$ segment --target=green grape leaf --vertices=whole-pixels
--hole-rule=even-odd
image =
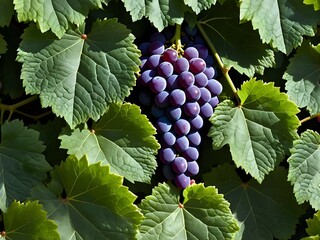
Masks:
[[[112,104],[106,113],[97,123],[93,124],[91,131],[85,129],[81,131],[76,128],[70,136],[66,135],[60,136],[61,141],[61,148],[68,149],[68,154],[76,155],[79,158],[86,154],[90,163],[95,163],[101,161],[103,165],[109,164],[111,172],[119,174],[125,177],[128,181],[150,182],[151,177],[157,165],[155,158],[156,153],[160,146],[154,136],[156,132],[155,128],[151,125],[146,116],[142,115],[138,106],[127,103],[125,104]]]
[[[307,226],[306,231],[310,236],[305,238],[302,238],[302,240],[316,240],[320,239],[320,211],[319,211],[314,214],[313,218],[308,219],[306,220],[308,227]]]
[[[6,52],[7,50],[7,44],[5,40],[4,40],[2,35],[0,35],[0,54],[2,54]]]
[[[179,0],[122,0],[127,11],[130,12],[133,21],[139,20],[143,17],[148,18],[153,25],[157,28],[159,32],[169,25],[182,24],[184,18],[184,14],[188,9],[183,3],[183,1]]]
[[[0,27],[9,26],[12,16],[14,12],[14,8],[13,1],[11,0],[0,0],[0,7],[1,5],[0,12]]]
[[[314,36],[319,16],[310,6],[306,6],[301,0],[277,0],[272,2],[261,0],[240,0],[240,19],[243,21],[251,21],[254,29],[258,29],[261,38],[263,42],[271,44],[275,48],[284,53],[288,54],[295,48],[301,44],[303,40],[303,36]]]
[[[102,166],[98,163],[89,165],[85,156],[78,160],[75,156],[70,156],[51,172],[52,179],[48,186],[39,186],[33,190],[32,195],[34,199],[38,199],[48,213],[48,218],[55,221],[58,226],[58,231],[62,239],[97,239],[101,240],[110,239],[133,239],[138,231],[138,227],[142,221],[142,215],[134,203],[136,196],[129,191],[127,187],[123,186],[123,177],[110,173],[109,166]]]
[[[280,167],[276,168],[265,180],[261,185],[252,179],[245,183],[242,182],[232,165],[226,164],[214,168],[211,172],[204,175],[204,181],[205,185],[215,185],[230,203],[230,208],[237,218],[242,223],[244,230],[242,235],[242,239],[251,240],[261,240],[286,239],[290,239],[290,236],[294,234],[296,225],[299,221],[299,217],[303,213],[303,209],[297,203],[294,197],[291,186],[286,180],[286,172],[284,168]]]
[[[262,182],[266,174],[273,170],[277,162],[283,159],[285,154],[285,149],[291,147],[292,142],[297,136],[296,130],[300,123],[296,115],[299,111],[296,105],[288,99],[286,94],[280,93],[279,88],[274,87],[274,83],[265,83],[252,79],[243,83],[238,93],[241,102],[240,106],[236,106],[229,100],[225,100],[216,107],[213,116],[209,119],[213,125],[210,130],[208,135],[213,138],[213,149],[218,149],[229,143],[232,157],[237,166],[242,168],[259,182]]]
[[[202,34],[208,37],[206,40],[213,44],[226,67],[230,68],[232,67],[240,73],[252,78],[257,73],[263,75],[264,69],[269,67],[273,67],[275,63],[275,58],[274,53],[267,44],[263,44],[260,39],[257,31],[253,31],[250,23],[239,24],[239,10],[232,1],[228,1],[221,6],[220,4],[216,4],[210,11],[199,17],[199,25]]]
[[[141,208],[145,218],[140,227],[140,235],[139,239],[146,239],[150,240],[155,239],[224,239],[233,239],[239,228],[236,220],[229,209],[229,203],[224,199],[222,194],[218,194],[216,187],[206,187],[202,184],[192,184],[183,191],[184,201],[180,204],[180,194],[178,189],[172,185],[164,184],[160,184],[154,188],[151,195],[146,197],[141,203]]]
[[[289,166],[289,170],[288,179],[294,186],[294,192],[298,203],[302,203],[308,200],[314,209],[319,210],[320,208],[320,203],[319,199],[320,191],[319,187],[320,185],[320,161],[319,163],[320,155],[320,136],[318,133],[311,130],[307,130],[301,134],[300,139],[295,140],[293,144],[293,148],[291,150],[292,155],[288,158]]]
[[[303,3],[307,5],[314,5],[314,10],[320,10],[320,0],[304,0]]]
[[[187,6],[191,7],[192,10],[197,14],[198,14],[202,11],[208,9],[217,2],[215,1],[217,0],[184,0],[184,2]]]
[[[71,127],[84,122],[91,118],[97,121],[106,110],[108,105],[112,102],[122,102],[135,84],[135,72],[139,72],[139,66],[140,62],[139,57],[140,52],[133,43],[134,37],[124,25],[118,23],[116,19],[111,19],[95,22],[90,33],[84,35],[82,27],[75,30],[68,30],[62,38],[58,39],[50,32],[43,34],[38,31],[34,25],[27,28],[22,37],[23,39],[18,51],[18,61],[22,63],[22,70],[21,77],[27,93],[36,94],[40,94],[41,103],[43,107],[51,106],[54,113],[59,116],[63,117]]]
[[[290,99],[296,103],[299,108],[307,107],[311,114],[315,114],[320,112],[320,64],[319,66],[320,58],[320,44],[314,46],[308,42],[304,42],[301,47],[299,47],[296,54],[291,59],[283,78],[287,80],[286,85],[287,94],[289,95]]]
[[[32,21],[36,22],[42,32],[45,32],[51,29],[54,34],[60,38],[65,34],[66,30],[70,28],[73,24],[78,26],[84,23],[85,18],[87,17],[90,9],[98,8],[102,8],[102,0],[74,0],[70,1],[60,0],[14,0],[14,7],[17,13],[18,20],[19,22],[28,21]]]
[[[24,240],[33,239],[37,239],[56,240],[60,239],[59,235],[57,231],[57,225],[51,220],[47,220],[47,213],[43,209],[42,205],[40,205],[37,201],[22,203],[15,201],[8,207],[6,214],[4,212],[4,223],[5,235],[6,239]]]
[[[45,173],[51,169],[50,165],[46,162],[43,154],[41,154],[44,150],[44,145],[39,139],[39,133],[32,129],[25,127],[21,121],[16,120],[9,122],[5,122],[1,127],[0,159],[0,209],[4,212],[14,199],[24,201],[30,194],[31,188],[40,184],[47,177]]]

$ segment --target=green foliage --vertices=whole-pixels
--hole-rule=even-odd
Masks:
[[[51,33],[43,34],[33,25],[26,29],[22,37],[23,39],[20,46],[18,56],[18,61],[23,63],[21,76],[27,93],[36,94],[40,94],[41,101],[43,107],[51,106],[54,113],[65,118],[65,119],[71,127],[84,122],[90,118],[97,120],[106,110],[109,103],[123,101],[125,97],[129,95],[129,91],[134,86],[135,82],[134,73],[138,71],[139,58],[139,52],[136,47],[132,42],[134,38],[126,27],[118,22],[114,18],[109,20],[99,21],[94,23],[92,30],[88,35],[87,40],[81,37],[84,32],[84,26],[74,30],[68,30],[59,40]]]
[[[52,221],[47,219],[47,215],[40,204],[39,205],[37,201],[22,203],[15,201],[8,207],[6,214],[3,215],[4,221],[5,237],[9,239],[22,240],[44,239],[51,240],[56,240],[60,239],[57,231],[57,225]]]
[[[52,181],[47,186],[40,186],[33,191],[33,198],[38,199],[48,213],[49,218],[55,221],[58,226],[58,231],[62,239],[70,239],[76,237],[76,239],[108,239],[112,238],[123,239],[133,239],[137,231],[139,223],[142,221],[142,216],[138,209],[133,203],[136,198],[122,183],[123,177],[110,173],[108,166],[102,166],[98,163],[89,165],[85,157],[78,160],[75,156],[70,156],[51,172]]]
[[[294,192],[297,199],[298,203],[303,203],[305,201],[309,201],[312,207],[319,211],[320,205],[319,199],[320,189],[319,190],[320,182],[320,137],[319,133],[309,130],[307,130],[301,134],[300,139],[295,140],[291,151],[292,153],[288,160],[289,164],[289,170],[288,179],[294,186]]]
[[[235,171],[233,166],[226,164],[213,169],[212,171],[204,176],[204,181],[206,185],[212,185],[216,186],[230,203],[230,208],[242,224],[244,229],[242,239],[250,240],[259,239],[274,239],[273,237],[281,239],[290,239],[290,236],[294,234],[296,225],[299,217],[302,213],[302,209],[298,207],[294,197],[289,183],[285,181],[286,177],[286,171],[282,168],[278,168],[269,175],[261,185],[253,180],[243,183]]]
[[[302,239],[303,240],[316,240],[320,239],[320,211],[319,211],[315,213],[312,219],[308,219],[306,220],[308,227],[306,230],[307,232],[310,236]]]
[[[320,60],[320,44],[314,46],[309,42],[305,42],[302,46],[298,48],[297,52],[294,57],[290,59],[290,63],[283,77],[287,81],[286,85],[286,89],[290,98],[301,108],[305,107],[309,110],[311,114],[315,114],[320,112],[320,68],[319,64]]]
[[[219,149],[226,144],[230,144],[230,149],[233,159],[237,166],[241,167],[248,173],[261,183],[266,175],[275,168],[277,162],[283,159],[288,142],[294,141],[296,135],[295,131],[299,125],[299,121],[295,114],[300,110],[293,103],[289,101],[287,96],[279,91],[272,83],[265,84],[264,82],[252,79],[243,84],[238,92],[241,103],[239,106],[235,106],[230,100],[226,100],[218,106],[210,120],[213,125],[209,131],[209,135],[213,141],[213,148]]]
[[[275,1],[271,5],[269,1],[257,0],[252,1],[248,0],[240,0],[240,21],[251,21],[254,29],[258,29],[261,38],[263,42],[270,43],[275,48],[287,54],[302,43],[304,35],[309,36],[314,36],[316,27],[319,20],[319,15],[313,11],[313,9],[309,6],[304,5],[301,0],[283,0]]]
[[[85,129],[81,131],[76,128],[70,136],[66,135],[61,136],[61,147],[67,149],[69,154],[73,154],[80,158],[87,153],[89,163],[95,163],[101,161],[103,165],[109,164],[112,172],[119,174],[123,176],[130,181],[135,181],[150,182],[151,175],[153,174],[157,164],[155,160],[155,155],[160,147],[154,136],[155,130],[146,117],[140,113],[140,109],[135,105],[127,104],[120,105],[112,104],[106,113],[97,123],[93,125],[91,131]]]
[[[140,228],[141,235],[139,239],[227,239],[233,239],[235,233],[238,229],[237,223],[229,209],[229,203],[223,197],[223,195],[219,194],[216,188],[211,186],[206,188],[201,184],[195,185],[191,185],[183,191],[183,202],[181,203],[178,189],[172,185],[164,184],[160,184],[153,189],[152,195],[146,197],[141,204],[141,208],[145,218]]]
[[[314,5],[314,8],[316,11],[320,9],[320,1],[318,0],[304,0],[303,3],[307,5],[312,5],[310,4]]]
[[[2,54],[6,52],[7,48],[7,44],[5,40],[4,40],[2,35],[0,35],[0,54]]]
[[[11,0],[0,0],[0,7],[1,5],[0,12],[0,27],[7,26],[9,26],[9,24],[11,20],[12,16],[14,12],[14,8],[13,1]],[[1,54],[1,50],[0,52]]]

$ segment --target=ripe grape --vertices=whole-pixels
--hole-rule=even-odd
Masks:
[[[178,81],[179,85],[183,88],[187,88],[193,85],[195,81],[194,75],[191,72],[185,71],[181,73],[178,77]]]
[[[197,86],[193,85],[189,87],[185,90],[185,93],[188,100],[192,101],[196,101],[200,98],[201,94],[200,90]]]
[[[185,114],[189,117],[196,117],[200,112],[200,105],[196,102],[189,102],[185,104],[184,103],[183,109]]]
[[[165,49],[164,43],[160,41],[152,41],[150,44],[150,45],[148,49],[150,55],[159,55],[163,54],[163,53]]]
[[[204,87],[206,86],[208,82],[208,78],[206,74],[203,72],[196,74],[195,77],[195,85],[199,87],[200,89],[200,87]]]
[[[182,114],[182,111],[180,107],[169,107],[167,110],[167,114],[169,118],[173,121],[176,121],[181,118]]]
[[[184,53],[184,57],[189,60],[193,58],[197,58],[199,57],[199,53],[197,49],[194,47],[189,47],[185,49]]]
[[[208,82],[207,86],[205,87],[213,94],[211,95],[215,96],[219,95],[222,91],[222,84],[218,81],[214,79],[210,79]]]
[[[185,102],[186,100],[186,96],[184,91],[180,89],[176,89],[172,91],[169,96],[169,100],[172,106],[178,107],[182,106]]]
[[[170,131],[171,127],[172,127],[172,123],[171,122],[166,116],[163,116],[159,118],[156,122],[156,127],[159,133],[164,133]]]
[[[189,61],[185,58],[178,58],[174,64],[174,69],[177,74],[179,74],[185,71],[188,71],[189,67]]]
[[[148,86],[151,88],[149,89],[155,93],[159,93],[165,90],[166,86],[166,79],[164,79],[164,78],[160,76],[157,76],[152,79],[152,80],[148,82]]]
[[[151,69],[155,69],[162,61],[161,59],[161,55],[153,55],[149,57],[146,63],[147,67]]]
[[[199,166],[197,162],[195,161],[191,161],[187,163],[187,166],[186,175],[190,176],[194,176],[194,175],[198,174],[199,170]]]
[[[213,109],[211,105],[208,102],[206,103],[205,104],[201,106],[200,110],[200,114],[203,118],[207,118],[211,117],[213,113]]]
[[[170,49],[166,49],[163,54],[162,56],[164,61],[171,62],[169,63],[174,63],[178,58],[178,54],[176,50],[169,48]]]
[[[203,72],[205,70],[206,66],[206,64],[204,60],[200,58],[192,58],[190,61],[190,70],[193,74],[197,74]]]
[[[174,129],[175,133],[179,136],[183,136],[189,133],[189,132],[191,128],[190,124],[187,120],[180,118],[182,119],[177,120],[174,124]]]
[[[177,175],[175,178],[175,182],[176,186],[182,189],[184,189],[190,185],[190,177],[185,175],[186,174],[179,174],[181,175]]]
[[[163,134],[161,140],[162,140],[161,143],[162,146],[170,147],[174,145],[176,141],[176,136],[171,132],[167,132]]]
[[[184,173],[187,169],[188,164],[186,159],[182,157],[176,157],[172,162],[172,167],[174,171],[178,174],[180,174]]]
[[[181,136],[177,138],[174,146],[175,148],[178,152],[182,152],[186,150],[189,146],[189,141],[187,137],[185,136]]]
[[[197,148],[195,147],[189,146],[191,147],[189,147],[183,152],[180,154],[188,161],[195,161],[197,160],[199,156],[199,152]]]
[[[160,149],[159,153],[159,157],[162,163],[166,164],[171,163],[174,159],[175,161],[176,155],[175,150],[171,148],[164,148]]]
[[[169,106],[169,92],[165,91],[161,91],[163,92],[158,93],[155,97],[154,99],[155,103],[158,107],[165,108]]]
[[[159,75],[165,78],[166,78],[170,77],[173,73],[174,70],[173,65],[169,62],[165,61],[161,63],[158,67],[158,71],[157,71]]]
[[[195,132],[191,132],[187,135],[186,135],[189,141],[190,145],[190,146],[194,146],[196,147],[200,145],[201,141],[201,137],[198,131],[193,131]]]
[[[192,130],[198,130],[202,128],[203,124],[204,124],[203,119],[200,115],[198,115],[194,117],[189,119],[190,125]]]

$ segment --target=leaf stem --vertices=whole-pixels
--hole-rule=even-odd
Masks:
[[[320,113],[318,113],[313,115],[312,115],[305,118],[301,120],[300,119],[300,124],[304,124],[303,123],[315,118],[320,117]]]
[[[208,36],[199,22],[196,23],[198,29],[206,42],[207,43],[209,48],[213,54],[218,63],[219,66],[222,71],[223,74],[229,85],[230,86],[233,93],[236,98],[238,103],[240,104],[241,102],[238,95],[238,92],[228,72],[229,72],[230,68],[227,68],[224,64],[221,58],[213,44],[210,40],[209,36]]]

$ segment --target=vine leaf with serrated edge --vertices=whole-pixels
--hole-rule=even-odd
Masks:
[[[213,238],[218,239],[232,239],[239,228],[236,220],[230,211],[228,202],[224,199],[222,194],[218,194],[216,187],[206,187],[202,184],[193,184],[183,190],[184,203],[179,203],[180,197],[180,191],[172,185],[164,184],[160,184],[154,188],[151,195],[142,200],[140,207],[145,217],[140,227],[140,234],[139,239],[146,239],[150,240],[155,239],[209,239]]]
[[[320,10],[320,0],[304,0],[303,3],[307,5],[314,5],[314,10]]]
[[[57,37],[61,38],[65,33],[73,24],[78,26],[84,23],[85,20],[88,15],[90,9],[102,8],[102,3],[106,3],[106,0],[97,0],[93,1],[83,0],[72,1],[72,2],[61,0],[13,0],[14,8],[17,13],[17,17],[19,22],[25,22],[32,21],[36,22],[42,32],[47,32],[45,31],[51,30]]]
[[[59,40],[50,32],[42,34],[33,24],[27,28],[22,36],[22,41],[18,50],[18,55],[17,60],[22,63],[22,70],[21,75],[26,93],[36,94],[40,94],[42,107],[52,106],[52,111],[57,115],[63,117],[72,128],[81,123],[85,122],[90,118],[96,121],[106,110],[109,103],[116,102],[122,102],[129,94],[136,81],[135,73],[139,71],[140,59],[139,61],[140,52],[133,43],[134,37],[124,25],[118,23],[116,19],[109,19],[95,22],[90,33],[84,35],[83,26],[75,30],[70,29]]]
[[[255,30],[258,29],[261,38],[264,43],[268,43],[282,52],[288,54],[295,48],[301,44],[303,40],[303,36],[314,36],[319,18],[319,15],[311,7],[306,5],[300,0],[281,0],[273,1],[271,5],[269,1],[257,0],[240,0],[240,19],[242,22],[247,21],[251,21],[252,25]]]
[[[0,27],[9,26],[11,19],[14,13],[14,6],[12,0],[0,0],[0,7],[1,5],[0,12]]]
[[[320,187],[320,161],[319,163],[320,155],[320,136],[318,133],[311,130],[307,130],[301,134],[301,137],[293,142],[293,147],[291,150],[292,155],[288,158],[289,168],[288,180],[294,185],[294,192],[297,200],[299,204],[300,204],[308,200],[314,209],[319,210],[320,206],[319,198],[320,192],[319,185]]]
[[[311,236],[300,239],[302,240],[315,240],[320,238],[320,211],[319,211],[314,214],[313,218],[310,218],[306,220],[308,227],[306,228],[306,232]]]
[[[0,209],[5,212],[10,203],[15,199],[23,201],[30,196],[30,192],[32,188],[42,183],[42,182],[47,176],[47,171],[51,170],[51,166],[47,163],[43,154],[45,147],[39,139],[39,133],[32,129],[25,127],[21,121],[16,120],[9,122],[5,122],[1,127],[0,159]]]
[[[7,212],[3,215],[5,234],[6,238],[11,239],[39,239],[56,240],[60,239],[59,235],[57,231],[57,225],[51,220],[47,220],[47,213],[43,210],[42,205],[35,201],[23,203],[13,201],[11,205],[8,207]]]
[[[67,149],[69,154],[75,155],[79,158],[86,154],[90,163],[94,163],[101,161],[103,165],[109,164],[112,172],[122,175],[129,181],[150,182],[151,177],[157,165],[155,158],[157,151],[160,147],[155,137],[156,130],[150,123],[146,116],[141,114],[139,107],[132,104],[127,103],[123,104],[111,104],[105,115],[103,115],[99,121],[92,126],[93,131],[75,129],[70,136],[66,135],[60,136],[62,148]]]
[[[225,164],[212,169],[210,173],[204,174],[204,181],[205,185],[215,185],[230,203],[230,207],[232,211],[236,216],[239,221],[241,221],[244,229],[242,239],[251,240],[262,239],[266,240],[281,239],[289,239],[295,232],[295,228],[303,211],[302,207],[298,205],[294,197],[291,186],[286,180],[287,173],[285,169],[281,167],[277,167],[265,180],[261,185],[252,179],[244,184],[235,171],[234,165]]]
[[[208,36],[210,41],[215,47],[225,66],[225,67],[230,68],[232,67],[240,73],[252,78],[257,73],[263,75],[265,68],[273,67],[275,63],[275,58],[273,50],[270,49],[268,45],[261,42],[258,32],[252,30],[252,26],[248,23],[239,24],[239,10],[231,0],[222,5],[218,4],[211,8],[209,12],[204,12],[204,14],[199,16],[199,24],[204,30],[204,31]]]
[[[241,101],[240,105],[236,107],[230,100],[225,100],[216,107],[213,115],[210,119],[212,126],[208,134],[209,137],[212,137],[214,149],[219,149],[225,145],[229,144],[232,157],[237,166],[242,168],[260,183],[262,182],[266,174],[273,170],[277,163],[284,158],[286,152],[292,145],[292,141],[298,137],[296,131],[300,123],[296,115],[299,111],[296,105],[288,99],[287,95],[279,91],[279,88],[274,87],[274,83],[266,83],[252,79],[243,83],[240,90],[238,90],[238,95]]]
[[[287,80],[286,85],[287,94],[289,95],[290,99],[296,103],[299,108],[307,107],[311,114],[315,114],[320,112],[320,68],[319,64],[320,60],[320,44],[313,46],[310,42],[306,41],[297,49],[297,53],[292,57],[285,73],[283,79]]]
[[[202,11],[205,10],[210,9],[210,7],[216,3],[216,0],[184,0],[185,5],[189,6],[196,14],[198,14]]]
[[[55,221],[58,226],[58,231],[62,239],[70,239],[74,237],[78,239],[97,239],[101,240],[110,239],[134,239],[143,217],[136,205],[132,204],[137,197],[129,191],[127,187],[123,186],[123,177],[110,173],[109,166],[102,166],[98,163],[89,165],[86,156],[78,160],[75,156],[70,156],[51,172],[52,181],[47,186],[39,186],[33,189],[32,196],[34,199],[38,199],[48,213],[48,218]]]

